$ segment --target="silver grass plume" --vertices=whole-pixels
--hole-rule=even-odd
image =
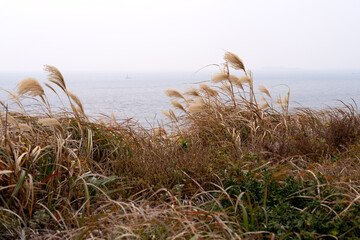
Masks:
[[[245,73],[245,67],[241,59],[236,55],[230,52],[226,52],[224,56],[224,60],[229,63],[231,67],[237,70],[243,70]]]
[[[48,80],[53,83],[57,85],[65,92],[66,92],[66,85],[63,77],[61,73],[56,67],[48,65],[45,65],[44,68],[44,70],[48,72]]]
[[[17,90],[16,88],[17,93],[19,96],[26,95],[34,97],[37,96],[42,96],[44,95],[44,91],[42,87],[36,79],[32,78],[25,78],[17,84]]]

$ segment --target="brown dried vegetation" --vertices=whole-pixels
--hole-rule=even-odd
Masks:
[[[165,91],[169,97],[178,98],[171,102],[175,109],[164,113],[169,119],[168,125],[148,130],[129,120],[117,121],[115,117],[102,118],[100,123],[89,120],[78,97],[67,90],[63,76],[55,67],[47,66],[50,84],[44,84],[53,91],[58,87],[65,93],[70,107],[67,111],[53,113],[40,84],[35,79],[25,79],[18,86],[18,94],[13,94],[15,103],[24,111],[20,113],[9,112],[5,107],[1,118],[0,160],[0,234],[1,238],[64,239],[156,239],[272,239],[290,236],[299,238],[359,236],[358,219],[351,214],[359,212],[360,197],[359,193],[360,117],[355,103],[319,111],[308,109],[289,109],[289,91],[281,99],[273,100],[267,88],[260,86],[260,93],[255,93],[251,72],[246,71],[243,62],[235,54],[226,52],[221,71],[212,78],[213,85],[202,84],[182,94],[175,90]],[[306,213],[305,230],[292,225],[284,225],[272,204],[290,201],[308,199],[319,204],[314,209],[311,205],[291,208],[298,220]],[[46,111],[35,116],[27,114],[20,98],[26,94],[43,105]],[[331,232],[318,228],[309,220],[318,209],[331,219],[332,228],[341,229]],[[294,186],[294,192],[274,193],[285,186]],[[231,67],[240,72],[239,76],[230,73]],[[283,194],[284,199],[275,199],[276,194]],[[254,188],[260,183],[264,192]],[[285,213],[286,221],[290,221],[290,213]],[[295,181],[289,184],[289,176]]]

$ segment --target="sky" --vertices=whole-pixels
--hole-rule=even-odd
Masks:
[[[179,0],[10,0],[0,0],[0,71],[41,71],[44,64],[54,65],[61,70],[72,71],[134,71],[138,70],[155,71],[187,70],[195,71],[209,64],[221,63],[224,51],[230,51],[242,58],[248,68],[254,69],[271,68],[320,69],[360,69],[360,0]]]

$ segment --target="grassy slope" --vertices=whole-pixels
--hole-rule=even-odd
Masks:
[[[86,238],[173,239],[312,239],[316,238],[341,239],[355,239],[360,237],[360,189],[359,185],[360,117],[355,105],[346,105],[342,108],[314,111],[310,109],[288,110],[289,92],[281,99],[273,99],[264,86],[259,89],[263,97],[254,92],[251,74],[236,55],[226,52],[222,71],[213,77],[211,86],[203,84],[182,94],[173,89],[166,92],[172,99],[174,109],[164,113],[170,118],[168,126],[147,130],[130,121],[119,122],[110,117],[97,122],[89,120],[84,113],[80,100],[66,89],[66,85],[60,72],[55,67],[47,67],[52,91],[58,88],[66,94],[70,107],[67,112],[53,113],[42,88],[35,79],[26,79],[19,84],[14,99],[23,111],[17,113],[4,111],[2,118],[2,133],[0,149],[0,237],[6,239],[26,237],[53,239],[60,238],[81,239]],[[35,115],[27,113],[20,100],[24,96],[31,96],[37,106],[44,110]],[[243,77],[238,77],[230,73],[230,67]]]

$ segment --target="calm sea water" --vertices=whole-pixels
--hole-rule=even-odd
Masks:
[[[170,100],[164,93],[165,89],[172,88],[182,91],[191,86],[196,86],[197,82],[209,81],[216,70],[212,71],[188,72],[63,72],[68,89],[77,95],[83,103],[85,111],[88,115],[96,117],[101,113],[109,115],[113,112],[118,119],[132,118],[149,127],[165,119],[161,111],[170,109]],[[356,103],[360,104],[360,71],[314,71],[270,69],[266,70],[254,71],[254,81],[255,85],[261,84],[266,86],[275,98],[286,93],[289,87],[291,91],[290,99],[292,107],[304,106],[319,109],[328,106],[338,106],[342,104],[337,99],[348,103],[354,99]],[[4,90],[14,90],[16,83],[27,77],[34,77],[41,82],[47,82],[46,73],[26,72],[0,72],[0,100],[7,102],[8,95]],[[56,96],[46,91],[53,106],[60,106],[60,101]]]

